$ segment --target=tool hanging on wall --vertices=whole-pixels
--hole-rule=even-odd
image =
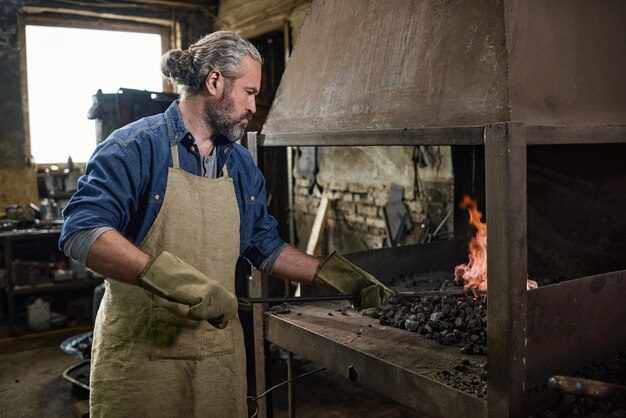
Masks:
[[[298,147],[299,156],[295,167],[297,171],[308,183],[308,191],[309,195],[313,193],[314,186],[315,187],[321,188],[317,182],[316,176],[318,172],[317,152],[317,147]]]
[[[403,197],[404,187],[391,183],[389,191],[389,198],[388,202],[383,209],[384,214],[386,231],[389,242],[391,246],[401,245],[405,243],[406,237],[413,226],[409,213],[403,202]]]

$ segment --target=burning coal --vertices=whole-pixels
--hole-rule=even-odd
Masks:
[[[487,224],[482,221],[482,213],[478,210],[476,201],[465,195],[460,205],[460,209],[467,209],[469,213],[469,222],[477,232],[471,240],[469,246],[468,263],[457,265],[454,272],[455,282],[464,282],[464,288],[480,289],[478,290],[487,291]],[[531,279],[527,279],[527,289],[533,289],[538,287],[537,283]]]

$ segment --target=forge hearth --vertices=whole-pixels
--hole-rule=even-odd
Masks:
[[[266,343],[271,342],[401,402],[426,417],[527,418],[541,400],[547,379],[556,374],[571,373],[593,360],[607,358],[626,348],[626,257],[626,186],[626,171],[622,162],[626,144],[626,90],[623,18],[626,8],[624,1],[433,0],[407,1],[348,0],[335,2],[313,0],[261,134],[249,133],[248,143],[256,156],[259,147],[341,146],[452,146],[455,203],[465,194],[476,196],[488,224],[488,356],[462,354],[457,346],[449,346],[362,316],[328,315],[328,309],[316,307],[283,316],[264,313],[261,307],[255,310],[257,389],[267,388]],[[426,269],[451,271],[466,260],[467,241],[459,249],[451,242],[407,248],[398,247],[364,251],[347,258],[382,280]],[[488,357],[488,399],[451,388],[438,377],[452,366]],[[541,277],[564,277],[572,280],[528,290],[527,279],[539,268]],[[454,239],[467,239],[467,221],[454,212]],[[250,296],[267,296],[267,284],[257,274]],[[358,335],[356,327],[366,320],[373,321]]]

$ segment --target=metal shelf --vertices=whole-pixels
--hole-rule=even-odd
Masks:
[[[16,242],[32,241],[37,243],[37,245],[48,245],[55,250],[61,231],[58,227],[53,229],[26,229],[0,232],[0,243],[3,247],[2,255],[7,273],[7,282],[5,289],[7,294],[8,306],[9,322],[11,334],[15,334],[16,328],[16,296],[31,295],[41,293],[61,292],[70,290],[85,289],[96,286],[102,282],[102,278],[96,277],[81,279],[73,279],[65,281],[55,281],[51,278],[47,281],[43,281],[38,283],[24,284],[17,284],[16,275],[14,269],[16,262],[13,252],[13,247]],[[40,244],[43,240],[46,244]]]

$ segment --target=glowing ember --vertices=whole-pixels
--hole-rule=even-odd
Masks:
[[[469,212],[469,223],[475,228],[476,232],[475,236],[471,240],[469,246],[468,263],[456,265],[454,274],[456,283],[463,278],[464,284],[464,288],[475,288],[483,291],[487,291],[487,224],[482,222],[482,214],[477,208],[476,201],[465,195],[460,205],[460,209],[467,209]],[[538,287],[536,282],[528,278],[527,281],[527,289],[533,289]]]

